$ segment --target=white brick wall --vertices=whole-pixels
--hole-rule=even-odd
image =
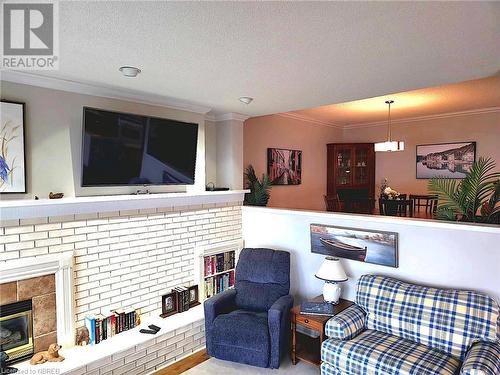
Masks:
[[[0,262],[7,262],[12,259],[41,256],[52,253],[73,252],[75,256],[75,277],[76,327],[82,326],[85,315],[107,312],[117,308],[140,308],[145,316],[159,314],[161,309],[161,295],[170,291],[174,286],[192,284],[194,280],[195,247],[232,241],[241,239],[241,201],[227,204],[179,207],[175,210],[164,208],[63,216],[46,218],[0,221]]]

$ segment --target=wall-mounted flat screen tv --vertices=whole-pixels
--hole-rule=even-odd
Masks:
[[[174,120],[108,111],[87,107],[83,108],[82,186],[165,185],[194,184],[198,131],[198,124],[182,122]]]

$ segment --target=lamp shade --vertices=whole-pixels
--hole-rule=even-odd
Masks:
[[[347,276],[338,258],[330,257],[326,257],[322,264],[320,268],[317,272],[315,276],[320,279],[327,281],[338,282],[347,281]]]

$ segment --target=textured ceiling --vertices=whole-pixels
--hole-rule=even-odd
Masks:
[[[426,116],[496,107],[500,107],[500,75],[483,79],[475,80],[429,88],[410,91],[337,104],[290,112],[290,114],[342,126],[356,124],[383,121],[387,119],[388,107],[385,100],[395,100],[391,107],[391,119],[399,119]]]
[[[61,1],[60,6],[60,71],[36,73],[87,83],[98,84],[181,99],[208,106],[219,112],[237,112],[253,116],[301,109],[489,76],[498,73],[500,66],[500,3],[478,2],[461,3],[455,2],[207,2]],[[144,72],[135,79],[125,78],[117,70],[122,65],[139,66]],[[256,99],[249,107],[237,101],[239,96],[251,96]]]

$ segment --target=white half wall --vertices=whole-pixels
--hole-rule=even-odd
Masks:
[[[458,224],[425,220],[318,212],[244,206],[242,215],[244,247],[265,247],[289,251],[291,255],[291,293],[299,299],[312,297],[322,293],[323,282],[313,276],[319,268],[324,256],[311,253],[309,225],[313,223],[376,230],[391,231],[399,233],[399,267],[395,268],[342,259],[342,263],[350,280],[342,284],[344,298],[354,300],[357,280],[362,274],[378,274],[391,276],[406,281],[439,287],[469,289],[485,292],[500,302],[500,227]]]

